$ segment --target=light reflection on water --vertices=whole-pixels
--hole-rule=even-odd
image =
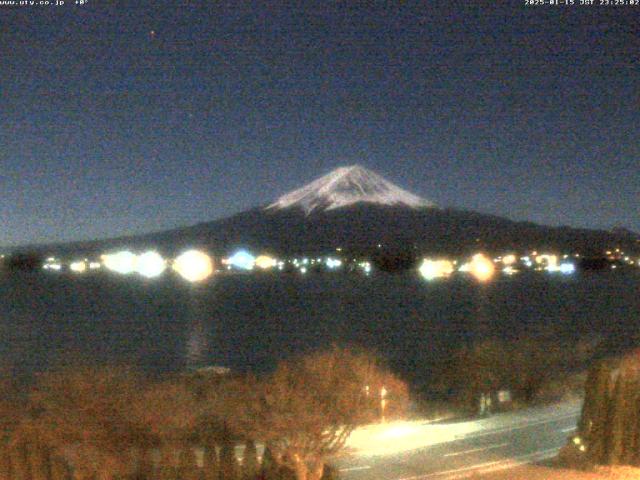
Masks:
[[[186,352],[185,356],[187,369],[193,370],[207,365],[208,343],[207,334],[204,322],[195,320],[189,327],[186,343]]]
[[[190,288],[186,313],[187,324],[185,346],[185,358],[186,368],[191,370],[206,366],[208,365],[209,343],[209,336],[211,333],[211,325],[212,319],[208,318],[207,302],[215,301],[208,290],[199,286],[194,285]]]

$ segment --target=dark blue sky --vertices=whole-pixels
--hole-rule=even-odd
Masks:
[[[453,206],[548,224],[603,228],[623,225],[639,231],[640,171],[640,7],[524,7],[524,0],[497,2],[500,6],[479,6],[488,2],[423,2],[384,7],[382,2],[292,3],[288,6],[258,8],[256,2],[167,2],[165,7],[131,7],[149,2],[114,2],[122,6],[100,6],[96,0],[79,7],[64,7],[0,7],[0,189],[2,193],[0,245],[105,237],[156,230],[219,218],[268,201],[341,165],[359,163],[411,191],[444,206]]]

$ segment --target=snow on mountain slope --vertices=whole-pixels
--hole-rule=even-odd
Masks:
[[[299,189],[293,191],[282,196],[266,208],[279,210],[297,207],[303,209],[307,215],[317,209],[323,211],[335,209],[361,202],[372,203],[384,205],[400,205],[413,208],[430,207],[435,207],[435,204],[404,190],[388,181],[379,175],[358,165],[347,167],[341,167]]]

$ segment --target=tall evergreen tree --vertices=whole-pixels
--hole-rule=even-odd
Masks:
[[[616,380],[612,398],[609,406],[609,410],[607,430],[607,448],[606,463],[612,465],[616,465],[620,464],[623,456],[624,448],[624,434],[625,424],[624,424],[627,405],[625,394],[625,381],[620,373]]]
[[[640,392],[638,392],[635,403],[635,410],[636,414],[635,423],[633,443],[632,453],[632,457],[630,463],[635,466],[640,466]],[[640,383],[638,387],[640,391]]]
[[[589,449],[589,456],[592,462],[597,463],[604,463],[606,454],[606,438],[607,424],[609,412],[609,403],[611,379],[611,368],[604,362],[599,362],[590,369],[585,388],[585,396],[581,418],[579,424],[579,433],[585,439]]]
[[[623,444],[622,453],[620,460],[620,464],[628,465],[632,464],[635,455],[634,446],[636,436],[637,420],[638,415],[637,408],[637,404],[639,384],[636,375],[633,371],[624,373],[623,380],[623,387],[625,394],[625,410],[623,414],[623,421],[624,427],[622,443]]]
[[[604,376],[602,371],[606,370],[603,362],[598,362],[589,369],[585,385],[585,395],[582,408],[581,415],[578,425],[578,430],[582,436],[588,435],[592,428],[593,421],[593,417],[597,415],[598,406],[598,400],[600,400],[603,392],[599,392],[599,384]]]

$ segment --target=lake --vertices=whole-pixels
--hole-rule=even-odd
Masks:
[[[452,351],[474,338],[494,335],[503,338],[545,334],[562,339],[575,339],[585,335],[601,335],[617,346],[627,346],[636,340],[640,327],[640,271],[564,275],[532,274],[501,278],[483,286],[463,277],[428,284],[414,274],[361,276],[336,273],[297,275],[222,275],[202,285],[190,285],[171,275],[154,280],[107,274],[78,276],[49,273],[22,273],[0,276],[0,355],[4,364],[28,374],[48,368],[52,364],[73,360],[80,356],[96,362],[129,362],[149,372],[167,372],[208,365],[226,366],[236,370],[263,371],[272,367],[279,358],[334,342],[360,345],[380,352],[400,374],[420,384],[438,363],[448,360]]]

